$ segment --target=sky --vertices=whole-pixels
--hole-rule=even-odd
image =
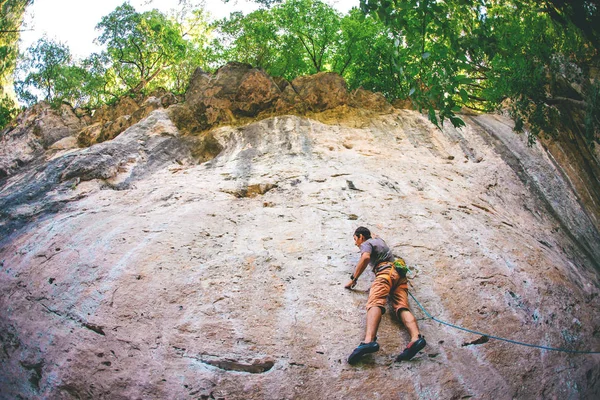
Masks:
[[[73,56],[77,58],[86,58],[89,54],[100,51],[98,46],[94,44],[94,40],[99,34],[95,27],[103,17],[127,0],[35,0],[33,4],[26,10],[24,31],[21,35],[20,48],[22,52],[45,34],[49,38],[67,44]],[[226,4],[221,0],[205,0],[205,8],[215,20],[224,18],[234,11],[250,12],[259,7],[254,2],[247,0],[231,0]],[[138,11],[145,11],[155,8],[166,13],[178,6],[178,0],[128,0]],[[359,5],[359,0],[323,0],[335,7],[340,11],[345,13],[351,8]]]

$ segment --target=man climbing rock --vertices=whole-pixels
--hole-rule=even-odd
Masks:
[[[372,266],[376,277],[371,286],[367,303],[367,323],[364,341],[352,353],[347,360],[351,364],[356,363],[363,355],[380,350],[376,335],[381,318],[384,313],[388,296],[394,311],[406,327],[410,336],[410,342],[401,354],[396,357],[396,361],[403,361],[412,359],[416,354],[426,346],[425,338],[420,335],[416,319],[410,311],[408,303],[408,280],[400,268],[396,268],[394,256],[384,240],[380,238],[372,238],[370,230],[364,227],[358,227],[354,234],[355,245],[359,247],[361,255],[350,281],[345,285],[345,289],[353,289],[359,277],[368,265]]]

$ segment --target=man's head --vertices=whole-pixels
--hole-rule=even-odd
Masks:
[[[371,238],[371,232],[365,227],[360,227],[355,230],[354,237],[355,243],[358,247],[359,246],[365,241]]]

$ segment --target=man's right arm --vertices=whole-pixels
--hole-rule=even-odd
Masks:
[[[352,274],[353,279],[345,285],[345,288],[350,289],[351,289],[355,286],[359,276],[363,273],[369,263],[370,259],[370,253],[366,252],[361,253],[361,257],[358,262],[353,275]]]

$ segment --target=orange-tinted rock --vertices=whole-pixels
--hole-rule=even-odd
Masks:
[[[81,147],[88,147],[97,142],[99,137],[102,132],[103,124],[98,122],[85,127],[78,133],[77,138],[78,145]]]
[[[109,121],[113,121],[123,116],[132,114],[140,107],[132,98],[128,96],[123,96],[117,103],[113,105],[105,105],[94,112],[92,119],[94,123],[98,122],[105,123]]]
[[[381,94],[375,94],[359,89],[350,96],[345,81],[340,75],[333,73],[323,73],[295,78],[291,83],[281,78],[273,78],[247,64],[229,63],[217,71],[214,75],[197,69],[192,78],[186,97],[186,105],[193,113],[202,131],[221,125],[235,123],[242,118],[255,117],[262,113],[263,115],[302,114],[309,112],[320,112],[346,105],[350,105],[380,112],[388,112],[392,110]],[[186,128],[178,124],[181,130]]]
[[[350,98],[349,105],[354,107],[359,108],[370,110],[378,112],[392,112],[392,106],[381,93],[376,93],[362,89],[363,88],[358,88],[351,94]]]
[[[280,90],[271,77],[261,70],[252,68],[250,65],[238,63],[229,63],[217,71],[214,76],[199,69],[196,70],[191,80],[189,88],[186,94],[186,103],[194,112],[199,120],[203,120],[207,128],[216,125],[233,122],[237,117],[253,117],[270,108],[280,95]]]
[[[393,107],[397,109],[405,109],[410,110],[414,109],[414,105],[410,99],[397,99],[392,102]]]
[[[78,140],[80,144],[87,143],[88,146],[97,143],[112,139],[116,137],[128,128],[149,115],[152,111],[178,103],[177,97],[171,93],[163,89],[157,89],[145,98],[136,100],[128,96],[122,97],[116,104],[103,106],[94,112],[92,119],[93,124],[101,124],[102,128],[99,134],[95,125],[93,129],[82,131]]]
[[[349,97],[345,80],[339,74],[322,72],[314,75],[298,77],[291,82],[291,85],[306,109],[312,111],[322,111],[340,106],[348,103]]]

